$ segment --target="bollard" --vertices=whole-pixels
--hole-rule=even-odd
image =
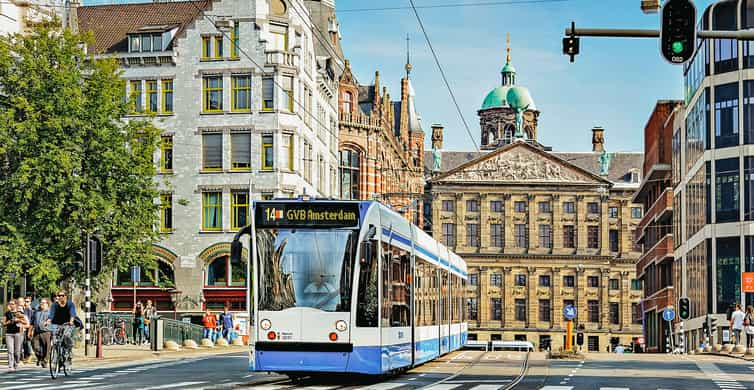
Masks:
[[[103,359],[103,354],[102,335],[102,331],[101,326],[98,330],[97,339],[96,358],[101,359]]]

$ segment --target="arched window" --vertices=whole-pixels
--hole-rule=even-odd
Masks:
[[[207,266],[206,275],[206,286],[211,287],[246,287],[246,263],[243,262],[236,264],[231,263],[230,257],[226,255],[227,256],[221,256],[215,259]]]
[[[343,93],[343,111],[349,114],[353,113],[352,112],[353,106],[353,95],[351,92],[345,91]]]
[[[360,156],[358,152],[346,149],[340,151],[340,169],[341,191],[341,199],[360,199],[359,185],[360,179]]]
[[[504,142],[505,144],[509,144],[512,142],[514,134],[515,134],[515,130],[514,126],[509,124],[505,127],[504,134]]]
[[[129,311],[133,308],[134,296],[136,300],[145,304],[149,299],[153,302],[158,311],[170,311],[174,310],[170,292],[176,288],[174,270],[171,264],[158,258],[155,262],[155,266],[152,268],[143,267],[139,269],[140,281],[134,285],[130,267],[124,270],[118,270],[116,271],[111,292],[112,299],[111,306],[111,310],[116,311]]]
[[[527,140],[533,140],[533,131],[531,127],[527,126],[525,126],[524,129],[525,136]]]
[[[173,268],[167,263],[163,261],[157,260],[156,268],[152,269],[140,268],[140,281],[137,285],[137,287],[148,287],[171,288],[175,288],[175,280]],[[131,269],[129,268],[122,271],[118,270],[115,285],[125,287],[133,287],[133,281],[131,277]]]

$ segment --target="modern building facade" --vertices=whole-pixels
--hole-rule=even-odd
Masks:
[[[341,189],[340,199],[378,200],[392,207],[417,226],[423,226],[424,180],[424,134],[415,104],[415,93],[410,78],[411,64],[406,64],[407,75],[401,81],[400,100],[392,101],[386,87],[381,87],[379,72],[375,72],[373,85],[361,85],[351,71],[350,64],[346,61],[346,68],[340,81],[339,106],[340,113],[339,130],[340,174]]]
[[[637,278],[641,280],[644,290],[644,298],[641,305],[646,350],[650,352],[665,352],[665,338],[673,332],[662,318],[663,311],[667,308],[673,307],[677,301],[674,291],[674,275],[678,274],[680,262],[675,264],[673,254],[673,195],[671,166],[672,162],[672,135],[676,125],[683,121],[683,101],[658,101],[644,129],[644,159],[641,185],[634,196],[633,201],[643,205],[645,212],[636,230],[635,239],[636,245],[644,247],[636,266]]]
[[[565,320],[562,315],[564,306],[573,305],[577,310],[576,326],[584,328],[584,351],[604,351],[611,345],[631,345],[641,334],[641,283],[636,277],[636,261],[640,254],[633,244],[633,234],[642,218],[642,206],[633,202],[631,197],[640,184],[642,153],[607,153],[603,128],[594,128],[590,135],[593,151],[584,153],[559,153],[541,145],[537,139],[536,120],[540,114],[526,89],[515,83],[515,71],[509,57],[502,73],[502,84],[488,94],[479,112],[484,149],[481,153],[443,151],[442,129],[432,129],[433,151],[426,153],[427,199],[431,200],[431,232],[435,237],[464,258],[469,268],[466,308],[470,340],[529,340],[540,348],[560,349],[565,343]],[[518,117],[509,101],[529,100],[528,108]],[[524,133],[522,137],[508,136],[517,126]]]
[[[333,3],[328,1],[277,0],[263,1],[215,0],[78,7],[76,14],[80,31],[92,31],[95,43],[87,48],[92,55],[116,58],[120,63],[133,112],[128,118],[149,119],[163,131],[161,149],[154,155],[159,173],[155,179],[162,193],[159,200],[161,241],[153,245],[158,268],[144,271],[136,289],[128,271],[114,273],[111,288],[99,297],[100,306],[118,311],[131,309],[134,299],[156,301],[158,310],[189,314],[230,305],[231,310],[246,312],[248,299],[246,264],[230,262],[230,243],[236,231],[248,223],[251,200],[306,195],[335,198],[339,193],[337,174],[338,73],[343,67]]]
[[[754,171],[754,49],[754,42],[731,39],[699,39],[696,55],[684,68],[686,99],[685,119],[674,131],[672,140],[673,160],[674,258],[680,260],[681,273],[676,276],[676,291],[679,296],[687,296],[691,303],[691,318],[685,325],[689,346],[698,346],[705,341],[702,325],[708,314],[717,317],[720,325],[714,341],[722,343],[722,328],[728,326],[727,317],[735,303],[754,304],[754,294],[742,292],[742,271],[754,271],[754,184],[752,180]],[[719,1],[705,9],[698,26],[698,30],[744,30],[754,27],[754,1],[748,0]]]

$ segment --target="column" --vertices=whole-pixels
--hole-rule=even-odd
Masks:
[[[458,251],[459,248],[465,248],[466,231],[465,230],[464,218],[466,211],[463,197],[464,193],[456,193],[456,206],[455,208],[456,212],[455,216],[456,236],[456,244],[455,251]]]
[[[620,311],[621,315],[620,322],[620,330],[630,330],[632,323],[631,303],[629,294],[630,288],[630,272],[626,271],[621,271],[620,276],[621,276],[620,285],[621,290],[620,293],[620,304],[621,306]]]
[[[510,327],[515,319],[515,301],[513,297],[513,282],[512,267],[503,267],[503,284],[502,288],[503,308],[503,328]]]
[[[583,195],[576,195],[576,211],[575,222],[576,226],[575,228],[577,233],[575,238],[576,240],[577,254],[582,254],[585,252],[587,245],[586,211],[586,203]],[[580,286],[586,286],[584,284]]]
[[[551,319],[551,328],[562,328],[562,323],[563,297],[560,293],[562,281],[562,277],[560,274],[560,267],[552,267],[551,286],[551,295],[550,293],[552,310]]]
[[[480,323],[480,327],[488,327],[491,319],[491,310],[489,290],[490,286],[489,287],[490,270],[486,267],[479,267],[479,282],[478,313]]]
[[[503,225],[504,233],[504,252],[507,253],[509,252],[510,248],[515,248],[514,230],[513,215],[513,202],[511,194],[506,194],[503,196],[504,200],[504,227]]]
[[[529,266],[531,267],[527,267],[527,296],[526,294],[527,305],[526,328],[535,328],[538,320],[538,300],[536,292],[537,292],[536,267]]]
[[[600,329],[609,329],[610,325],[609,318],[609,300],[608,283],[610,272],[610,268],[601,268],[600,271]]]
[[[575,297],[575,301],[577,312],[577,322],[580,324],[586,324],[588,321],[586,295],[586,283],[585,270],[582,266],[577,266],[576,271],[574,287]]]
[[[488,248],[490,248],[490,224],[488,219],[490,215],[489,197],[487,193],[482,193],[479,198],[480,206],[480,216],[479,220],[480,228],[480,245],[479,252],[483,252],[488,251]]]
[[[619,212],[620,220],[620,239],[619,248],[621,257],[628,257],[629,253],[633,251],[634,238],[629,227],[630,225],[629,221],[631,221],[630,216],[630,204],[628,200],[624,199],[620,201],[620,214]]]
[[[600,209],[600,247],[599,251],[600,255],[605,256],[610,256],[609,237],[609,230],[610,226],[608,217],[609,197],[605,195],[606,196],[601,196]]]
[[[438,193],[433,192],[431,195],[432,197],[432,202],[431,206],[432,214],[432,230],[434,239],[445,244],[443,241],[442,228],[441,207],[442,200]]]
[[[552,196],[552,245],[553,243],[552,253],[557,253],[561,249],[563,245],[562,220],[562,204],[560,201],[560,196],[556,194]]]
[[[537,197],[534,195],[528,195],[527,198],[528,201],[527,224],[529,228],[528,247],[528,253],[531,253],[537,249],[539,244],[538,239],[538,234],[537,211]]]

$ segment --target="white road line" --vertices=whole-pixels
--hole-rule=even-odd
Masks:
[[[468,390],[496,390],[500,388],[500,385],[486,385],[482,384],[484,385],[479,385],[475,386]]]
[[[147,390],[167,389],[176,388],[182,388],[190,386],[199,385],[207,382],[182,382],[180,383],[169,384],[158,386],[151,387],[144,389]]]
[[[600,390],[630,390],[629,388],[625,388],[609,387],[601,387]]]
[[[365,389],[366,390],[389,390],[406,385],[403,383],[387,382],[385,383],[381,383],[370,386]]]
[[[572,390],[573,388],[573,386],[553,386],[549,385],[541,388],[540,390]]]
[[[462,386],[463,385],[455,384],[439,384],[429,387],[425,389],[432,390],[452,390],[458,387]]]
[[[71,384],[59,385],[60,384],[51,385],[40,387],[36,387],[35,390],[54,390],[59,389],[80,388],[89,387],[99,385],[99,383],[73,383],[75,384]],[[4,389],[8,390],[9,388]]]

